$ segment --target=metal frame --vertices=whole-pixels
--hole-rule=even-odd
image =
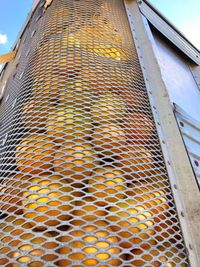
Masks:
[[[194,67],[194,64],[190,64],[190,69],[193,75],[194,79],[195,80],[197,85],[200,91],[200,66],[196,66],[196,64]]]
[[[139,2],[139,7],[142,13],[151,23],[154,27],[155,27],[166,37],[179,49],[183,52],[191,59],[196,63],[199,65],[200,63],[200,52],[186,39],[184,35],[179,32],[174,25],[168,22],[167,19],[160,15],[158,11],[154,8],[152,8],[151,4],[145,0]]]
[[[200,212],[199,208],[200,200],[200,196],[199,191],[190,162],[177,125],[167,91],[155,54],[156,47],[148,21],[140,12],[138,4],[135,0],[124,0],[127,13],[134,40],[137,50],[147,89],[153,113],[165,160],[173,193],[182,230],[188,254],[189,262],[192,267],[200,267]]]
[[[199,165],[200,159],[200,142],[198,138],[198,137],[200,133],[200,122],[196,120],[192,117],[184,110],[181,107],[174,103],[174,111],[176,118],[177,122],[179,125],[185,145],[195,173],[196,179],[200,190],[200,163]]]

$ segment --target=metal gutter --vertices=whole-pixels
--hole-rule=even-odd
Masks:
[[[154,27],[160,32],[170,41],[193,61],[197,64],[200,65],[200,52],[196,49],[194,45],[192,45],[180,31],[162,15],[160,14],[158,10],[151,5],[147,0],[142,0],[144,1],[138,1],[138,4],[141,12]]]

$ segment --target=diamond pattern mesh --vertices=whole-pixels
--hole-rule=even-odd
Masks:
[[[110,0],[55,0],[43,15],[43,5],[37,7],[22,38],[20,47],[21,55],[15,71],[8,81],[5,95],[1,105],[0,120],[1,188],[0,204],[1,212],[0,235],[1,240],[0,255],[0,265],[8,267],[28,266],[33,267],[48,266],[97,266],[101,267],[112,266],[184,267],[188,266],[183,239],[160,146],[158,139],[142,74],[122,1]]]

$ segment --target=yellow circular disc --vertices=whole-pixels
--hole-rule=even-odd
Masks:
[[[40,131],[45,130],[47,112],[50,112],[53,108],[53,106],[45,100],[41,101],[41,99],[34,97],[34,98],[28,101],[25,105],[22,110],[22,114],[21,118],[23,123],[28,130],[32,132]]]
[[[73,199],[73,189],[68,184],[61,182],[61,176],[55,175],[48,176],[46,175],[40,175],[42,176],[35,177],[30,180],[31,185],[24,191],[23,196],[23,202],[22,200],[23,207],[24,217],[31,220],[30,221],[31,224],[37,227],[40,222],[45,226],[39,226],[40,230],[49,226],[58,226],[62,221],[66,221],[70,218],[69,211],[73,209],[73,206],[71,202]]]
[[[113,224],[112,229],[119,232],[119,236],[124,239],[122,245],[124,247],[129,247],[133,246],[139,248],[144,240],[151,237],[153,244],[157,242],[153,240],[153,236],[155,233],[154,226],[153,213],[147,210],[143,203],[141,203],[133,198],[134,199],[124,199],[117,203],[108,210],[113,213],[108,216],[108,220]]]
[[[51,172],[53,167],[53,164],[54,156],[56,150],[56,146],[52,143],[50,138],[43,134],[27,134],[22,138],[16,149],[16,160],[18,167],[19,170],[22,171],[27,174],[37,174],[47,172]]]
[[[107,167],[104,167],[96,169],[93,174],[91,178],[88,182],[88,192],[93,194],[90,196],[93,197],[96,203],[101,206],[110,205],[108,206],[113,205],[121,199],[126,197],[126,182],[123,176],[123,172],[120,171],[120,170],[113,167]]]
[[[85,197],[84,199],[77,201],[76,202],[76,210],[72,213],[79,219],[81,218],[82,220],[89,221],[102,220],[102,219],[107,213],[107,212],[104,208],[98,207],[95,200],[94,202],[92,197]]]
[[[80,47],[84,50],[86,50],[100,57],[114,60],[119,61],[124,60],[128,60],[130,55],[128,49],[124,46],[120,45],[122,44],[122,39],[119,33],[114,31],[114,29],[107,27],[104,23],[96,25],[95,26],[94,22],[92,26],[84,26],[79,30],[75,31],[75,33],[70,33],[68,39],[69,37],[68,43],[69,47]]]
[[[96,126],[92,136],[92,140],[95,150],[99,151],[102,155],[108,156],[112,156],[116,157],[121,153],[122,153],[125,147],[126,141],[125,133],[121,127],[116,124],[106,124],[103,126]]]
[[[118,155],[116,163],[116,166],[120,168],[124,171],[124,176],[129,180],[136,181],[139,179],[137,178],[149,177],[151,174],[151,169],[155,168],[153,164],[154,159],[152,154],[146,147],[141,145],[139,146],[130,146],[126,145],[126,148],[119,154]]]
[[[68,139],[68,140],[76,138],[84,139],[85,140],[90,139],[90,135],[92,130],[93,125],[92,124],[92,120],[90,115],[86,110],[85,112],[72,106],[66,106],[63,104],[55,108],[55,112],[51,114],[48,115],[46,123],[46,129],[48,137],[52,138],[55,142],[59,143],[63,143],[64,142]]]
[[[34,256],[37,257],[41,257],[45,253],[45,249],[49,248],[47,249],[55,250],[58,245],[55,241],[50,241],[49,243],[48,239],[52,237],[51,234],[47,233],[40,233],[40,234],[39,238],[36,234],[32,233],[28,233],[24,232],[21,230],[17,230],[11,234],[20,236],[20,239],[16,239],[18,238],[11,235],[6,237],[7,238],[2,238],[5,246],[6,242],[9,246],[9,249],[7,253],[7,256],[10,260],[11,261],[15,260],[19,263],[15,265],[13,264],[8,266],[20,266],[21,263],[27,264],[31,261],[32,261]],[[16,232],[18,231],[19,233]]]
[[[139,143],[151,140],[152,136],[152,135],[154,132],[154,124],[150,117],[142,114],[133,113],[133,115],[128,117],[125,117],[123,126],[124,126],[126,133],[127,141],[129,141],[133,143]]]
[[[107,92],[109,93],[102,93],[99,98],[96,102],[91,108],[91,114],[95,123],[99,123],[104,125],[106,123],[116,123],[121,121],[126,115],[126,111],[127,111],[125,102],[122,99],[119,95],[113,93]],[[114,127],[118,127],[117,125]]]
[[[68,143],[64,143],[63,145],[63,149],[55,154],[54,166],[54,170],[59,173],[63,175],[65,175],[66,179],[70,178],[73,179],[78,180],[86,178],[92,174],[93,170],[97,167],[99,163],[99,159],[95,152],[94,151],[93,147],[89,144],[76,144],[70,142]]]
[[[63,255],[67,255],[67,260],[71,261],[70,266],[74,267],[77,266],[95,266],[98,264],[103,267],[112,266],[121,266],[121,261],[119,257],[121,250],[118,246],[117,242],[119,241],[117,237],[112,235],[112,231],[106,222],[100,220],[99,222],[87,225],[80,225],[77,221],[75,225],[69,228],[68,232],[70,235],[63,236],[58,239],[63,245],[59,252]],[[75,264],[72,262],[77,260],[81,262],[79,264]],[[74,229],[75,226],[80,226],[79,229]],[[79,240],[75,240],[76,237],[79,237]],[[60,266],[66,266],[61,264]]]

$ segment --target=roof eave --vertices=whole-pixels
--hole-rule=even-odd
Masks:
[[[165,16],[164,16],[151,4],[146,0],[141,0],[137,2],[139,3],[138,4],[141,12],[154,27],[163,35],[170,41],[180,50],[185,54],[194,62],[199,65],[200,65],[200,53],[196,47],[175,27],[172,23],[167,20]]]

